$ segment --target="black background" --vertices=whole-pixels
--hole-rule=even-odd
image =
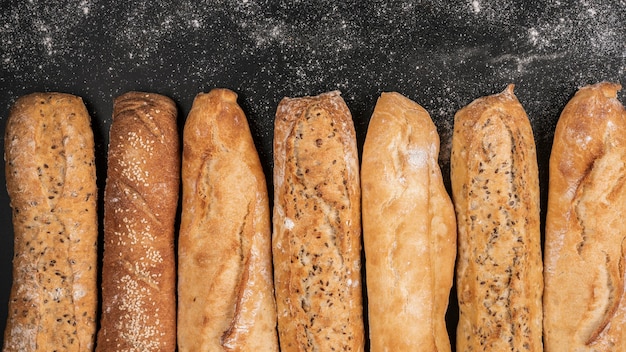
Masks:
[[[106,153],[113,98],[129,90],[157,92],[173,98],[178,103],[180,130],[196,93],[218,87],[230,88],[239,94],[239,102],[246,113],[271,189],[273,118],[278,101],[285,96],[314,95],[338,88],[352,111],[360,149],[378,95],[384,91],[398,91],[427,108],[438,128],[441,139],[440,164],[449,187],[449,156],[454,112],[478,97],[502,91],[508,83],[516,83],[516,94],[527,111],[535,133],[542,190],[542,216],[545,216],[547,167],[554,127],[562,108],[580,86],[606,80],[626,83],[626,0],[542,1],[484,0],[466,1],[271,1],[253,0],[177,1],[173,4],[162,0],[128,2],[99,0],[55,1],[0,0],[0,132],[3,137],[9,108],[19,96],[37,91],[59,91],[82,96],[90,113],[95,134],[100,208],[106,173]],[[4,331],[10,287],[13,237],[9,199],[4,186],[0,189],[0,331]],[[448,319],[453,339],[457,307],[453,294]],[[5,185],[3,162],[0,182]]]

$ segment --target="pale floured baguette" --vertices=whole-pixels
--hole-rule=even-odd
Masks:
[[[104,250],[102,274],[102,309],[101,326],[98,334],[96,351],[174,351],[176,347],[176,321],[174,227],[178,199],[180,172],[180,149],[176,121],[177,113],[174,101],[164,96],[152,93],[130,92],[115,98],[108,153],[108,164],[104,203]]]
[[[377,102],[369,125],[364,145],[361,170],[363,235],[365,252],[369,331],[371,351],[451,351],[445,320],[446,312],[453,280],[456,255],[456,226],[454,208],[444,185],[438,162],[439,135],[427,111],[414,102],[397,93],[383,93]]]
[[[624,294],[626,287],[624,280],[626,245],[626,188],[623,183],[626,178],[626,118],[624,108],[616,97],[621,85],[605,82],[581,88],[564,108],[556,127],[550,162],[550,172],[546,229],[545,254],[544,333],[545,351],[626,351],[626,298]]]
[[[271,235],[269,203],[265,176],[244,113],[237,103],[237,95],[228,89],[216,89],[196,96],[184,127],[182,180],[183,184],[183,206],[179,239],[178,324],[178,351],[278,351],[276,324],[276,311],[273,289],[271,255]]]
[[[274,213],[273,253],[281,351],[364,351],[364,340],[360,254],[361,246],[359,167],[354,127],[350,112],[338,91],[313,97],[283,98],[277,109],[274,134]]]
[[[543,286],[541,252],[538,169],[533,135],[529,119],[513,92],[512,84],[504,92],[478,99],[462,109],[455,116],[451,158],[451,180],[458,227],[457,289],[459,306],[459,319],[456,344],[458,351],[542,351],[542,296]]]
[[[91,351],[95,342],[97,303],[97,247],[98,225],[96,206],[97,197],[93,134],[90,124],[90,118],[81,98],[67,94],[55,93],[34,93],[18,99],[11,110],[6,129],[5,150],[7,188],[13,210],[14,242],[13,279],[3,351]]]

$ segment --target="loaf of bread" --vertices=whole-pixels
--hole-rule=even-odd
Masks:
[[[312,97],[284,98],[277,107],[274,135],[274,175],[273,252],[279,336],[282,351],[364,351],[364,337],[360,256],[361,244],[359,166],[354,127],[350,112],[339,92],[335,91]]]
[[[383,93],[377,102],[369,125],[364,145],[361,170],[363,233],[365,254],[370,346],[371,351],[451,351],[445,319],[454,273],[456,254],[456,225],[453,205],[445,188],[438,163],[439,135],[427,111],[414,102],[397,93]]]
[[[101,326],[98,334],[96,351],[174,351],[176,347],[176,322],[174,226],[177,208],[180,177],[180,149],[177,128],[177,111],[174,102],[165,96],[151,93],[130,92],[115,98],[108,153],[107,177],[104,200],[104,249],[102,273],[102,307]]]
[[[451,156],[451,183],[458,227],[457,288],[459,308],[459,321],[457,329],[457,351],[542,351],[542,301],[543,281],[542,274],[538,171],[535,145],[531,125],[523,108],[513,93],[513,84],[502,93],[480,98],[458,111],[455,116]]]
[[[278,351],[276,312],[272,277],[270,212],[266,181],[244,112],[237,104],[237,95],[228,89],[216,89],[196,96],[184,127],[182,180],[183,186],[183,200],[179,240],[178,317],[178,351]]]
[[[18,99],[12,108],[7,122],[5,140],[6,181],[13,214],[14,240],[13,279],[3,351],[89,351],[93,348],[96,330],[97,298],[97,249],[98,221],[96,207],[97,190],[94,157],[94,141],[88,113],[80,97],[60,93],[34,93]]]
[[[545,249],[544,333],[545,351],[626,351],[626,311],[624,271],[626,248],[626,188],[624,182],[626,175],[626,112],[616,96],[621,85],[605,82],[581,88],[565,107],[556,126],[549,168],[549,183]]]

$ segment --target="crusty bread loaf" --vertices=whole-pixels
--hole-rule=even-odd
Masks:
[[[365,253],[369,330],[371,351],[451,351],[445,320],[446,312],[453,280],[456,255],[456,226],[454,208],[444,185],[438,162],[439,135],[427,111],[414,102],[397,93],[383,93],[378,100],[369,124],[364,146],[361,170],[363,233]]]
[[[272,280],[270,215],[266,181],[244,112],[237,104],[237,95],[228,89],[215,89],[206,94],[202,93],[196,96],[184,127],[182,180],[183,184],[183,206],[179,239],[178,324],[178,351],[278,351],[276,327],[276,312]]]
[[[279,336],[282,351],[363,351],[364,343],[360,250],[361,246],[359,170],[355,133],[350,111],[338,92],[334,91],[314,97],[284,98],[277,108],[274,135],[274,219],[273,248]]]
[[[165,96],[151,93],[130,92],[116,98],[114,102],[108,154],[107,176],[104,200],[104,249],[102,275],[102,311],[101,324],[97,340],[96,351],[174,351],[176,347],[176,321],[174,227],[178,199],[180,166],[179,143],[176,118],[177,114],[175,103]]]
[[[457,287],[459,307],[459,321],[457,331],[457,351],[542,351],[542,292],[543,288],[540,234],[538,169],[533,135],[529,119],[513,92],[513,84],[502,93],[478,99],[459,111],[455,116],[451,156],[451,182],[458,226]]]
[[[626,351],[626,304],[624,274],[626,247],[626,188],[623,183],[626,176],[626,112],[616,96],[621,85],[604,82],[581,88],[565,107],[556,126],[551,156],[545,246],[544,337],[546,351]]]
[[[35,93],[19,98],[11,110],[6,129],[5,150],[7,188],[13,210],[14,240],[13,279],[3,351],[92,351],[95,338],[97,305],[97,247],[98,225],[96,206],[97,197],[93,134],[90,124],[90,117],[80,97],[60,93]]]

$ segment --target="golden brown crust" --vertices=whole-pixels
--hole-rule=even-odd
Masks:
[[[361,246],[359,169],[355,133],[350,112],[337,91],[313,97],[283,98],[277,109],[274,133],[274,215],[273,252],[280,342],[282,351],[324,351],[339,350],[362,351],[364,347],[360,252]]]
[[[174,102],[165,96],[151,93],[129,92],[114,99],[113,120],[110,131],[107,178],[104,200],[104,250],[102,274],[102,315],[96,351],[174,351],[176,347],[176,319],[174,237],[174,226],[179,190],[180,149],[176,121],[177,112]]]
[[[5,139],[6,180],[13,211],[14,238],[13,279],[3,351],[83,351],[92,349],[96,330],[97,290],[97,240],[96,183],[93,134],[90,124],[90,117],[80,97],[60,93],[35,93],[20,98],[13,106],[7,124]]]
[[[452,285],[456,255],[456,226],[454,208],[445,188],[438,163],[439,139],[436,128],[427,111],[414,102],[397,93],[383,93],[377,103],[370,121],[364,146],[361,171],[363,227],[368,301],[372,302],[368,307],[370,351],[451,351],[451,346],[445,323],[445,317]]]
[[[459,306],[459,322],[457,330],[457,351],[542,351],[542,314],[541,297],[543,288],[539,215],[539,185],[535,145],[529,120],[523,108],[513,93],[512,84],[504,92],[475,100],[455,115],[451,160],[451,178],[458,228],[457,286]]]
[[[180,351],[277,351],[276,312],[272,282],[269,204],[265,176],[244,113],[237,104],[237,95],[228,89],[215,89],[207,93],[201,93],[196,97],[185,124],[183,142],[183,204],[179,245],[179,281],[178,285],[179,305],[178,345]]]
[[[550,173],[546,231],[545,257],[544,326],[546,351],[617,351],[626,348],[626,331],[622,328],[626,322],[626,304],[624,294],[624,256],[626,252],[626,228],[623,224],[626,207],[626,190],[623,186],[626,175],[626,114],[622,105],[615,97],[621,85],[605,82],[581,88],[564,108],[556,127],[550,162]]]

